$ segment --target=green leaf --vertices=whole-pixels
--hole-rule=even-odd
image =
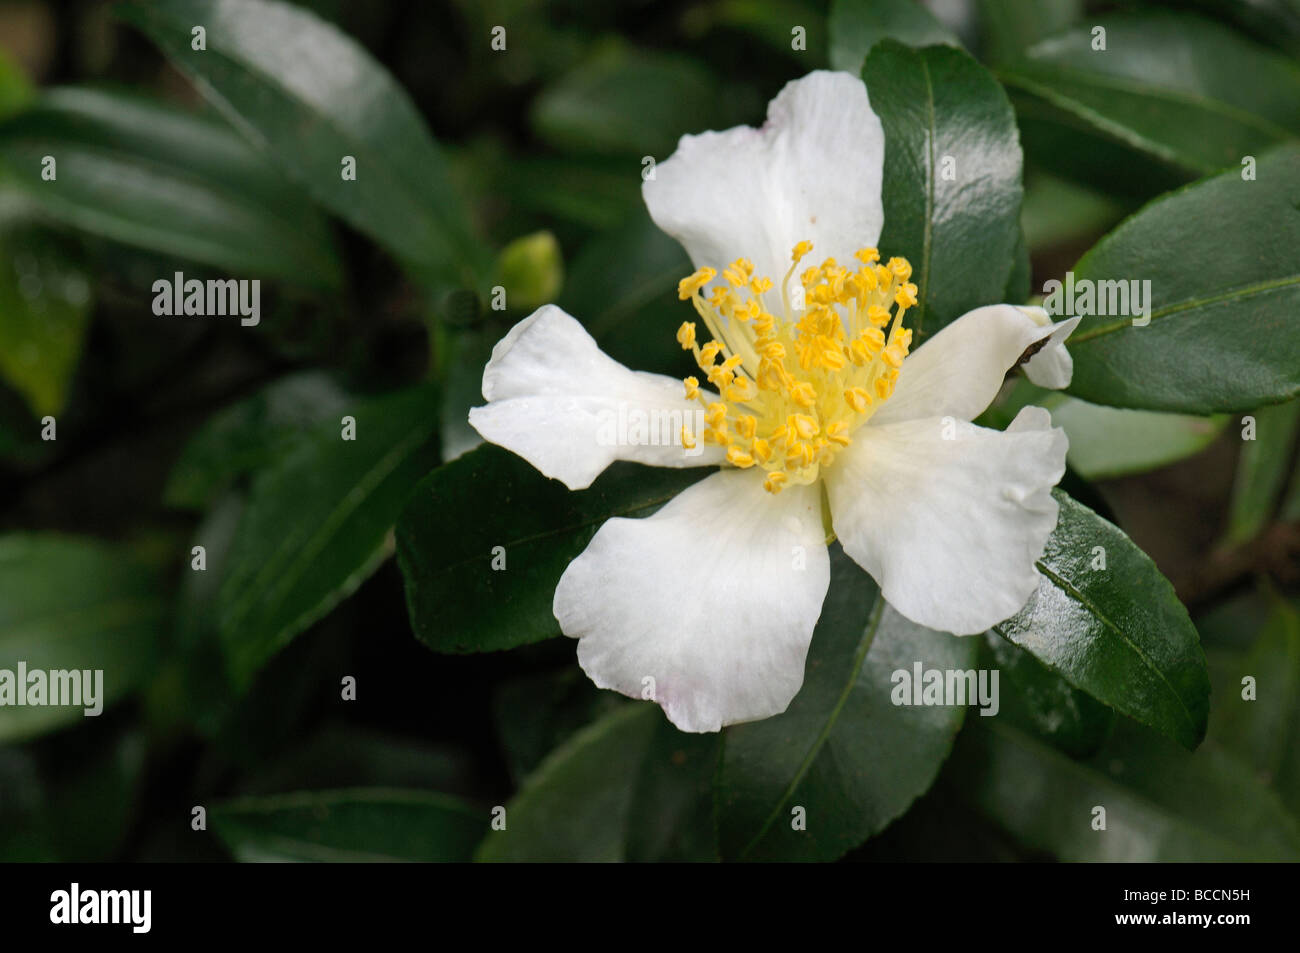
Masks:
[[[1126,205],[1109,194],[1039,170],[1030,173],[1027,169],[1022,214],[1022,223],[1029,248],[1035,252],[1080,241],[1090,241],[1123,218]]]
[[[71,379],[81,354],[90,310],[90,282],[86,273],[64,247],[43,233],[24,230],[0,234],[0,376],[21,393],[36,416],[55,415],[64,408]]]
[[[1255,424],[1254,439],[1243,442],[1232,495],[1227,534],[1227,542],[1235,544],[1244,543],[1254,538],[1265,526],[1276,509],[1279,497],[1291,471],[1297,434],[1300,430],[1300,399],[1261,408],[1254,412]]]
[[[1038,402],[1051,412],[1053,423],[1066,431],[1069,439],[1067,462],[1081,476],[1089,480],[1100,480],[1149,471],[1191,456],[1209,447],[1229,422],[1226,416],[1200,417],[1105,407],[1056,393]]]
[[[956,37],[934,17],[927,8],[912,0],[832,0],[828,24],[830,39],[830,62],[833,69],[857,74],[861,72],[864,61],[875,45],[882,40],[891,39],[912,47],[946,44],[960,46]],[[871,87],[870,91],[874,106],[875,90]]]
[[[1216,711],[1221,717],[1216,739],[1225,749],[1238,753],[1254,770],[1261,781],[1275,788],[1294,817],[1300,818],[1300,610],[1274,595],[1271,599],[1272,613],[1259,632],[1254,646],[1234,667],[1234,676]],[[1254,678],[1254,693],[1250,699],[1243,698],[1245,675]]]
[[[18,663],[24,662],[28,673],[56,670],[101,671],[99,703],[105,708],[133,692],[151,673],[158,658],[160,634],[166,622],[166,604],[157,579],[117,547],[88,539],[47,535],[9,535],[0,538],[0,671],[9,671],[16,682]],[[31,737],[84,718],[87,705],[23,707],[7,703],[0,708],[0,742]]]
[[[678,376],[690,373],[689,362],[674,336],[683,318],[684,305],[675,294],[677,282],[691,272],[691,263],[678,243],[655,226],[642,206],[625,226],[597,237],[582,247],[572,263],[559,304],[585,326],[606,353],[633,369]]]
[[[493,696],[493,718],[511,777],[518,783],[539,766],[548,754],[580,729],[623,705],[623,698],[612,692],[599,690],[569,658],[567,665],[559,670],[521,676],[502,683]]]
[[[1113,140],[1192,176],[1238,166],[1243,158],[1300,135],[1300,68],[1283,56],[1258,45],[1230,29],[1197,17],[1165,13],[1105,16],[1037,44],[1021,59],[998,74],[1007,86],[1035,95],[1075,120]],[[1094,30],[1105,29],[1105,50],[1094,49]]]
[[[1209,679],[1197,632],[1170,585],[1147,556],[1122,531],[1058,490],[1053,493],[1061,508],[1058,523],[1037,566],[1042,577],[1037,591],[1018,614],[994,627],[993,631],[1030,653],[1078,689],[1193,749],[1204,739],[1209,707]]]
[[[558,149],[574,153],[625,154],[638,160],[628,165],[628,175],[641,174],[639,159],[644,156],[666,158],[682,134],[720,127],[724,116],[720,114],[717,83],[698,63],[685,57],[634,50],[620,45],[606,48],[546,89],[535,99],[529,117],[538,138]]]
[[[327,419],[339,420],[353,401],[326,373],[310,371],[282,377],[257,393],[216,413],[190,437],[170,473],[163,497],[169,506],[198,509],[209,507],[238,480],[271,462],[311,427]]]
[[[435,284],[477,286],[489,264],[488,254],[472,231],[463,204],[447,173],[446,162],[415,105],[397,82],[361,45],[309,11],[293,5],[265,0],[168,0],[147,3],[130,0],[116,8],[122,18],[144,32],[253,145],[301,183],[315,200],[384,246],[415,275]],[[191,49],[191,29],[198,23],[206,28],[206,50]],[[344,179],[344,157],[355,158],[355,180]]]
[[[978,0],[978,16],[980,28],[982,60],[996,64],[1012,60],[1036,42],[1067,27],[1083,15],[1083,0],[1035,0],[1031,4],[1020,0]]]
[[[991,75],[962,50],[940,46],[915,51],[888,39],[874,47],[862,71],[886,136],[883,197],[885,220],[879,246],[884,256],[902,255],[912,263],[919,302],[908,314],[908,322],[919,339],[931,334],[972,308],[1000,301],[1014,267],[1020,234],[1021,154],[1014,118],[1006,95]]]
[[[1245,766],[1211,746],[1191,755],[1131,723],[1121,721],[1111,742],[1088,762],[1077,762],[998,719],[972,719],[976,724],[962,734],[952,758],[951,785],[1025,846],[1050,852],[1062,861],[1117,862],[1297,861],[1300,857],[1300,833],[1274,794],[1254,780]],[[1094,808],[1105,807],[1106,830],[1093,830]]]
[[[245,686],[259,667],[293,637],[353,592],[391,553],[390,529],[414,485],[436,462],[436,404],[428,388],[419,388],[358,403],[350,416],[355,417],[355,440],[343,440],[340,421],[326,420],[275,464],[263,470],[254,483],[231,550],[229,567],[219,597],[220,632],[229,670],[237,686]]]
[[[992,662],[984,667],[1000,672],[1000,716],[1073,757],[1083,757],[1094,753],[1107,738],[1116,719],[1113,711],[1072,686],[1024,650],[990,632],[984,636]]]
[[[561,634],[551,610],[555,587],[569,562],[580,554],[607,518],[648,516],[683,489],[712,472],[710,468],[670,469],[615,462],[589,489],[575,492],[540,475],[524,460],[500,448],[487,444],[437,469],[419,484],[397,522],[398,561],[405,578],[408,607],[415,636],[435,651],[458,653],[505,649]]]
[[[211,817],[213,829],[241,862],[461,862],[468,861],[487,827],[488,814],[448,795],[422,791],[393,789],[346,789],[233,800],[213,807]]]
[[[475,858],[482,862],[613,862],[627,859],[626,845],[636,777],[662,715],[652,704],[629,704],[574,736],[545,760],[516,796],[506,804],[506,830],[489,830]]]
[[[1259,159],[1256,180],[1245,180],[1233,170],[1152,202],[1103,239],[1074,266],[1075,281],[1092,280],[1100,298],[1103,281],[1148,281],[1149,324],[1134,326],[1132,317],[1088,316],[1070,338],[1069,349],[1076,365],[1069,392],[1097,404],[1199,414],[1248,410],[1300,394],[1300,337],[1294,319],[1300,300],[1300,147],[1291,146]],[[1195,267],[1195,262],[1213,262],[1213,267]]]
[[[328,228],[305,195],[281,177],[229,129],[211,119],[134,96],[70,87],[46,91],[28,110],[0,124],[0,161],[9,177],[50,218],[74,228],[140,248],[208,265],[238,275],[279,279],[321,290],[336,290],[342,282],[341,267]],[[55,158],[54,180],[42,178],[45,156]]]
[[[757,722],[727,728],[715,792],[720,847],[724,860],[833,860],[882,830],[932,785],[966,713],[964,707],[896,706],[891,700],[892,674],[900,669],[910,673],[918,662],[926,669],[956,670],[973,668],[979,641],[931,631],[911,623],[886,606],[873,581],[837,547],[833,550],[830,588],[810,648],[803,687],[785,713]],[[800,807],[806,811],[806,830],[792,829],[793,810]]]
[[[663,717],[656,724],[637,776],[628,821],[627,860],[634,862],[712,862],[718,860],[713,809],[712,784],[719,758],[722,737],[716,733],[685,733],[678,730]]]

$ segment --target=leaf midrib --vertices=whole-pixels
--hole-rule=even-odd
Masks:
[[[1125,632],[1069,581],[1055,572],[1042,560],[1037,560],[1036,566],[1042,574],[1060,589],[1083,606],[1108,629],[1113,631],[1119,638],[1168,689],[1175,699],[1186,718],[1192,736],[1196,736],[1196,721],[1182,697],[1158,666],[1127,636]],[[1076,688],[1091,694],[1088,689],[1077,684],[1071,674],[1049,665]],[[1006,637],[1000,623],[994,630]]]
[[[1300,284],[1300,273],[1282,278],[1235,287],[1216,295],[1189,299],[1152,312],[1150,316],[1150,322],[1176,314],[1236,299],[1243,299]],[[1071,335],[1069,344],[1074,345],[1126,328],[1131,325],[1132,317],[1125,317],[1122,321],[1093,328]]]

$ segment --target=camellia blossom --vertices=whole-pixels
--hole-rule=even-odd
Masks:
[[[828,543],[837,537],[846,553],[877,581],[884,597],[899,613],[924,626],[961,635],[980,633],[1021,609],[1039,584],[1035,565],[1058,518],[1050,491],[1063,474],[1067,440],[1043,408],[1026,406],[1003,433],[970,423],[991,403],[1010,368],[1023,361],[1036,384],[1063,388],[1072,371],[1063,343],[1078,319],[1053,325],[1042,310],[997,304],[976,309],[948,325],[912,353],[905,316],[919,298],[908,261],[881,257],[883,132],[861,81],[846,73],[816,72],[789,84],[770,104],[767,124],[685,137],[642,190],[653,221],[683,244],[698,270],[678,286],[697,316],[679,327],[676,341],[695,358],[701,372],[682,381],[628,369],[604,354],[576,320],[550,304],[519,323],[496,346],[482,378],[486,405],[470,411],[470,422],[486,440],[511,450],[572,489],[586,488],[614,459],[668,467],[721,465],[645,519],[610,518],[564,572],[552,604],[563,633],[578,638],[578,662],[596,684],[637,698],[653,697],[681,730],[702,732],[783,712],[802,684],[806,655],[830,579]],[[630,411],[681,421],[672,440],[613,440],[600,437],[604,423]]]

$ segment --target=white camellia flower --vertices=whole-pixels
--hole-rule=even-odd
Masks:
[[[684,137],[642,191],[653,220],[683,244],[699,270],[678,286],[710,335],[685,322],[676,337],[695,357],[708,384],[633,371],[605,355],[575,319],[549,304],[518,324],[496,346],[482,378],[486,405],[470,411],[470,422],[486,440],[509,449],[572,489],[585,488],[615,459],[669,467],[721,465],[723,469],[692,485],[647,519],[608,519],[559,581],[552,608],[564,634],[578,638],[579,664],[598,686],[657,701],[680,730],[702,732],[783,712],[802,685],[806,655],[829,583],[828,543],[837,536],[846,553],[875,578],[890,605],[920,625],[961,635],[979,633],[1019,611],[1039,584],[1035,564],[1058,518],[1050,490],[1063,474],[1067,440],[1042,408],[1026,407],[1003,433],[970,423],[992,402],[1008,370],[1026,358],[1029,377],[1043,386],[1064,387],[1072,369],[1063,343],[1078,319],[1053,325],[1042,310],[995,304],[966,313],[910,354],[903,314],[918,301],[909,263],[898,257],[882,263],[874,247],[882,226],[883,132],[861,81],[846,73],[816,72],[790,84],[771,102],[766,125]],[[825,258],[795,275],[814,246]],[[718,279],[714,267],[735,258]]]

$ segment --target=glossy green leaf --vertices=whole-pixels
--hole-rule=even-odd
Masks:
[[[581,731],[550,755],[506,805],[506,829],[488,831],[475,857],[480,862],[610,862],[626,860],[629,818],[635,792],[637,774],[662,715],[654,705],[630,704]]]
[[[832,0],[828,24],[830,39],[830,62],[833,69],[859,74],[867,56],[879,41],[891,38],[912,48],[938,44],[961,45],[956,37],[923,5],[912,0]],[[870,90],[874,102],[875,89]]]
[[[163,498],[169,505],[197,509],[209,506],[238,480],[271,462],[322,420],[342,418],[353,401],[329,375],[310,370],[277,380],[257,393],[216,413],[191,436],[170,472]]]
[[[303,7],[267,0],[168,0],[147,3],[130,0],[117,8],[121,17],[145,33],[254,146],[301,183],[314,199],[388,249],[414,274],[436,284],[476,285],[489,264],[488,254],[473,233],[459,194],[449,179],[444,158],[407,93],[360,44]],[[192,50],[191,29],[198,23],[206,28],[206,50]],[[344,178],[346,156],[355,160],[355,179]]]
[[[704,68],[691,59],[616,46],[605,49],[542,92],[534,101],[530,116],[533,128],[541,139],[558,149],[576,153],[625,154],[630,157],[627,175],[641,175],[640,157],[667,158],[681,135],[727,125],[725,112],[720,112],[717,84]]]
[[[1122,531],[1058,490],[1053,492],[1061,508],[1058,523],[1037,566],[1042,577],[1037,591],[1018,614],[994,627],[993,631],[1025,650],[1078,689],[1173,738],[1188,748],[1194,748],[1204,739],[1209,706],[1209,679],[1197,632],[1170,585],[1147,556]]]
[[[1255,537],[1265,526],[1276,510],[1280,495],[1291,472],[1297,436],[1300,432],[1300,399],[1261,408],[1254,412],[1255,426],[1253,440],[1243,440],[1230,507],[1227,539],[1229,543],[1244,543]]]
[[[965,707],[895,705],[891,699],[894,671],[912,672],[918,662],[926,669],[963,670],[974,668],[979,641],[931,631],[910,623],[886,605],[873,581],[837,547],[833,550],[830,588],[811,645],[802,688],[785,713],[761,721],[727,728],[715,792],[719,840],[724,860],[833,860],[877,833],[905,811],[934,781],[965,715]],[[807,829],[793,827],[795,809],[804,808]]]
[[[1198,414],[1245,410],[1300,394],[1300,331],[1294,319],[1300,295],[1300,147],[1288,147],[1259,159],[1255,180],[1244,180],[1241,171],[1230,171],[1153,202],[1110,233],[1073,267],[1075,282],[1090,280],[1102,295],[1101,281],[1149,281],[1149,323],[1135,325],[1131,316],[1087,316],[1068,342],[1075,365],[1070,393],[1098,404]],[[1215,267],[1192,267],[1189,263],[1213,261]]]
[[[99,682],[99,704],[104,708],[130,694],[150,676],[157,661],[167,607],[158,579],[120,549],[95,540],[51,535],[9,535],[0,538],[0,672],[12,673],[3,679],[15,691],[19,662],[30,673],[55,670],[103,672],[97,680],[92,674],[90,687]],[[84,719],[90,699],[76,705],[18,706],[15,698],[0,708],[0,741],[26,738]]]
[[[1229,28],[1198,17],[1157,12],[1101,17],[1033,46],[1019,61],[999,71],[999,78],[1010,87],[1028,92],[1110,139],[1189,174],[1203,174],[1239,165],[1242,158],[1300,135],[1300,68],[1283,56],[1250,41]],[[1104,29],[1105,50],[1094,49],[1097,27]]]
[[[952,786],[1025,846],[1050,852],[1062,861],[1111,862],[1300,861],[1300,832],[1275,795],[1252,777],[1246,766],[1210,745],[1192,755],[1140,727],[1121,720],[1110,743],[1089,761],[1078,762],[998,719],[972,719],[978,724],[963,732],[952,758]],[[1093,829],[1095,807],[1105,807],[1106,830]]]
[[[210,819],[214,830],[241,862],[462,862],[470,859],[475,846],[487,828],[488,813],[449,796],[425,791],[390,789],[350,789],[237,799],[212,807]]]
[[[218,268],[242,277],[274,278],[324,290],[336,289],[342,282],[340,263],[326,224],[307,199],[229,129],[214,120],[131,95],[70,87],[46,91],[32,107],[0,125],[0,160],[9,178],[49,217],[74,228],[123,243]],[[53,180],[42,178],[47,155],[55,160]]]
[[[0,233],[0,376],[24,396],[35,417],[58,414],[65,404],[71,379],[81,354],[90,311],[91,291],[88,275],[70,252],[49,236],[35,230],[17,230]]]
[[[1001,87],[985,69],[960,49],[943,46],[913,50],[889,39],[878,44],[868,57],[862,73],[886,136],[883,197],[885,221],[879,244],[883,256],[902,255],[911,262],[919,301],[906,320],[920,340],[973,308],[1000,301],[1014,267],[1020,234],[1021,153],[1012,109]]]
[[[992,633],[986,633],[988,664],[984,666],[1000,672],[1000,717],[1046,741],[1074,758],[1093,754],[1107,738],[1115,721],[1114,711],[1075,688],[1027,652]]]
[[[576,492],[540,475],[526,461],[500,448],[487,444],[437,469],[418,485],[397,524],[398,560],[406,581],[407,601],[415,636],[435,651],[459,653],[505,649],[561,634],[551,611],[555,587],[568,563],[579,555],[606,518],[648,516],[690,484],[713,472],[710,468],[667,469],[617,462],[588,489]]]
[[[425,387],[357,403],[349,415],[355,419],[355,440],[344,440],[341,421],[328,419],[255,480],[231,550],[230,563],[219,597],[220,632],[229,670],[237,685],[244,686],[266,659],[358,587],[392,551],[390,530],[417,480],[436,463],[436,403]]]

